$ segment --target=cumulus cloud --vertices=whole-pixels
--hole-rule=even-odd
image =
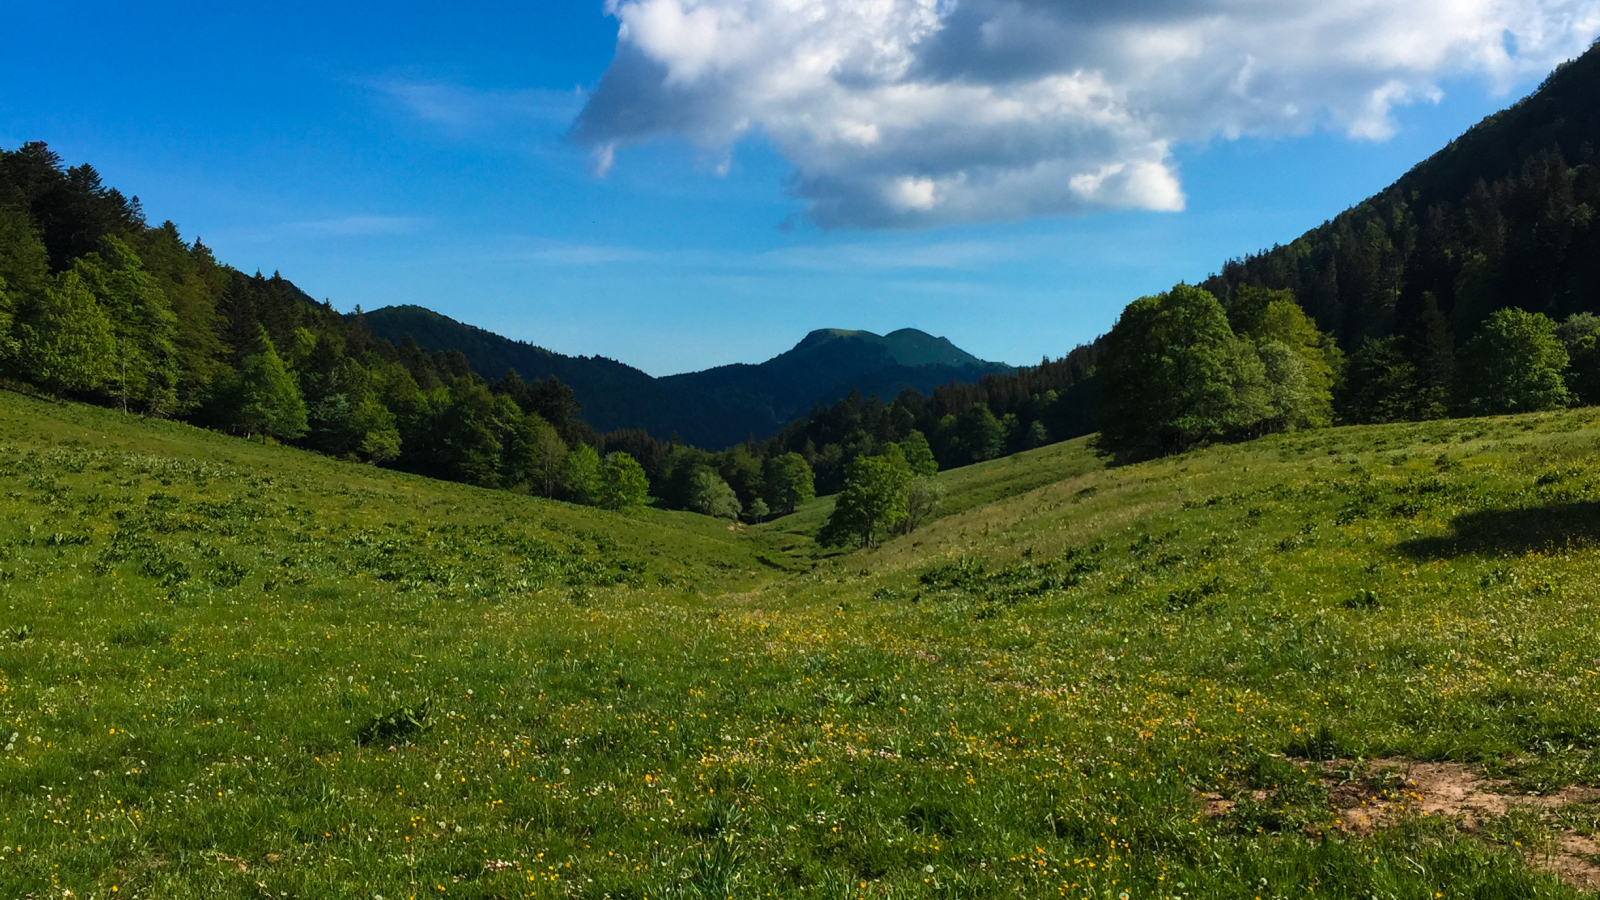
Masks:
[[[620,22],[616,57],[574,124],[573,135],[594,149],[597,172],[611,167],[617,148],[667,135],[682,135],[711,152],[723,153],[752,132],[766,136],[796,168],[790,189],[806,203],[806,216],[823,227],[894,228],[1122,209],[1179,210],[1185,201],[1171,149],[1178,143],[1245,136],[1284,136],[1330,127],[1360,140],[1382,140],[1394,134],[1393,109],[1438,98],[1443,78],[1478,75],[1500,90],[1582,51],[1600,29],[1600,0],[608,0],[608,12]]]

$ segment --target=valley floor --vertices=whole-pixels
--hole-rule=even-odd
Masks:
[[[876,551],[824,556],[808,540],[828,502],[748,532],[684,513],[619,515],[400,475],[98,409],[0,397],[0,899],[28,897],[1227,897],[1570,897],[1599,885],[1600,762],[1600,416],[1593,411],[1291,434],[1134,466],[1108,468],[1081,440],[947,474],[945,517]]]

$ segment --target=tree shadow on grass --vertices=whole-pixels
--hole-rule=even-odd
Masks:
[[[1397,548],[1401,553],[1418,560],[1448,558],[1470,555],[1499,556],[1580,549],[1600,545],[1600,502],[1585,501],[1524,508],[1487,510],[1463,514],[1452,521],[1453,534],[1401,542]]]

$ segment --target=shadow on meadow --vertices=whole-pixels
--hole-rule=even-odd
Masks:
[[[1471,555],[1487,556],[1514,555],[1600,545],[1600,501],[1582,501],[1509,509],[1482,510],[1461,515],[1452,520],[1453,534],[1401,542],[1397,548],[1401,553],[1418,560],[1449,558]]]

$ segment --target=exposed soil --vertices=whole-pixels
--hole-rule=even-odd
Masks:
[[[1380,759],[1357,763],[1342,760],[1321,764],[1336,829],[1356,836],[1394,824],[1405,813],[1444,819],[1466,833],[1475,833],[1486,820],[1501,817],[1520,807],[1553,812],[1571,804],[1600,802],[1600,789],[1573,786],[1550,795],[1521,795],[1510,792],[1509,782],[1487,779],[1465,765],[1447,762],[1420,762],[1403,759]],[[1529,866],[1556,875],[1581,891],[1600,892],[1600,840],[1565,829],[1550,848],[1524,851]],[[1238,803],[1221,793],[1200,794],[1206,817],[1225,817]],[[1256,790],[1248,795],[1258,803],[1268,798],[1271,792]]]
[[[1556,875],[1575,887],[1589,892],[1600,891],[1600,866],[1595,860],[1600,857],[1600,843],[1592,838],[1568,832],[1562,835],[1555,852],[1547,858],[1534,858],[1529,861],[1536,868]]]
[[[1324,779],[1336,817],[1336,826],[1347,832],[1361,832],[1391,824],[1400,813],[1409,812],[1452,820],[1464,830],[1473,831],[1486,819],[1503,816],[1515,806],[1530,806],[1549,809],[1600,799],[1600,790],[1574,786],[1552,795],[1519,795],[1508,793],[1509,783],[1485,779],[1465,765],[1447,762],[1418,762],[1400,759],[1378,759],[1357,766],[1338,762],[1324,764]]]

